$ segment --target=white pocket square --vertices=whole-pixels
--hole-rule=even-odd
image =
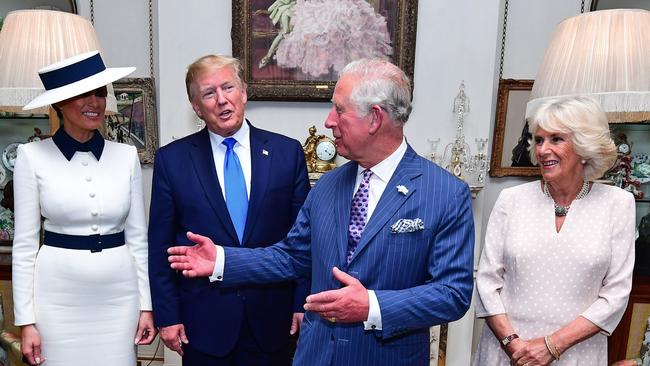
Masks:
[[[416,232],[414,231],[424,230],[424,222],[419,218],[414,219],[400,219],[394,223],[391,227],[391,234],[405,233]]]

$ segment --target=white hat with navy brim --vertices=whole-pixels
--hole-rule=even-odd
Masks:
[[[53,104],[88,92],[107,85],[132,73],[137,68],[133,67],[111,68],[106,68],[98,51],[90,52],[71,57],[45,67],[38,71],[46,91],[24,106],[22,110],[29,110]]]

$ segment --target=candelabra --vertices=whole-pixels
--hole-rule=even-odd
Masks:
[[[487,174],[489,167],[489,159],[485,152],[488,140],[487,138],[475,138],[477,154],[473,154],[469,144],[465,141],[464,130],[463,132],[465,114],[470,111],[469,99],[466,94],[464,82],[461,82],[458,93],[453,102],[453,111],[456,116],[456,135],[455,140],[445,146],[442,157],[437,156],[437,150],[440,138],[429,139],[432,148],[429,158],[434,162],[440,165],[459,178],[465,180],[470,186],[473,197],[484,187]]]

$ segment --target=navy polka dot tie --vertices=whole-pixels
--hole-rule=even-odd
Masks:
[[[358,189],[353,197],[351,206],[349,226],[348,239],[347,264],[351,261],[353,255],[360,241],[363,232],[365,228],[368,214],[369,181],[369,180],[373,173],[369,170],[363,170],[363,177]]]

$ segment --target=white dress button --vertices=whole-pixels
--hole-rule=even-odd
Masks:
[[[98,216],[98,211],[94,210],[92,212],[91,210],[91,215],[95,217],[96,216]]]
[[[85,179],[87,182],[91,182],[92,181],[92,177],[90,176],[86,176]]]
[[[94,198],[95,197],[95,193],[94,192],[90,192],[92,193],[89,193],[89,197]]]
[[[92,231],[97,231],[98,229],[98,225],[92,225],[91,227]]]
[[[82,165],[84,166],[88,166],[88,162],[86,161],[82,161]]]

